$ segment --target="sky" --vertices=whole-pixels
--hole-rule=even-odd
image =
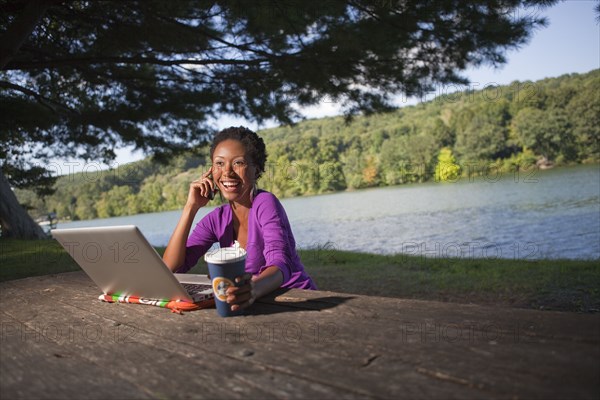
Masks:
[[[529,42],[518,49],[507,53],[507,63],[496,69],[487,65],[476,69],[469,69],[462,74],[471,81],[470,89],[482,89],[488,85],[504,85],[515,81],[538,80],[570,73],[585,73],[600,67],[600,24],[594,9],[599,0],[566,0],[537,13],[547,18],[548,25],[535,31]],[[301,110],[305,118],[317,118],[340,115],[341,111],[336,107],[335,103],[323,103]],[[274,122],[261,125],[238,118],[224,116],[214,122],[217,128],[221,129],[226,127],[243,125],[255,130],[277,126]],[[82,161],[70,160],[71,164],[56,167],[59,175],[83,170],[92,173],[97,169],[105,169],[99,165],[87,165]],[[134,152],[129,148],[116,150],[117,158],[112,166],[121,165],[144,158],[146,156],[138,151]],[[451,88],[439,87],[423,100],[430,100],[438,94],[450,92]],[[422,100],[418,99],[407,99],[399,97],[395,104],[399,106],[413,104]]]

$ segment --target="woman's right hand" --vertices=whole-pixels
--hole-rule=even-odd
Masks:
[[[201,175],[200,179],[193,181],[190,185],[188,198],[178,223],[171,237],[163,255],[163,260],[170,270],[174,272],[184,265],[186,257],[186,244],[194,218],[198,209],[204,206],[209,202],[211,192],[215,189],[211,176],[212,166],[207,172]]]
[[[195,208],[200,208],[205,206],[211,199],[211,195],[216,189],[215,185],[210,176],[212,172],[212,166],[209,170],[201,175],[200,179],[193,181],[190,185],[189,193],[188,194],[187,205],[191,206]]]

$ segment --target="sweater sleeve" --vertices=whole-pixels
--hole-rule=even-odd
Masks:
[[[216,233],[217,232],[218,208],[213,211],[200,220],[187,240],[184,264],[175,271],[178,273],[184,273],[188,271],[197,264],[198,260],[205,254],[218,239]]]
[[[290,279],[293,267],[292,254],[295,249],[291,248],[290,237],[288,233],[290,229],[286,214],[282,206],[273,194],[265,193],[264,198],[257,211],[257,216],[263,232],[264,246],[263,254],[265,261],[265,265],[260,268],[259,274],[268,267],[272,266],[276,266],[282,271],[284,284]]]

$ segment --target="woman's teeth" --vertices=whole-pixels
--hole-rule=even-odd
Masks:
[[[239,184],[239,182],[229,181],[225,182],[224,180],[222,183],[225,188],[236,188]]]

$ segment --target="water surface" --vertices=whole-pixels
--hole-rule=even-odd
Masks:
[[[536,259],[543,258],[600,259],[600,165],[561,168],[518,175],[513,174],[467,179],[453,183],[427,183],[363,190],[281,200],[287,212],[299,248],[329,248],[385,254],[403,253],[433,257],[470,257]],[[153,245],[165,246],[179,218],[181,211],[164,212],[58,224],[59,228],[132,224],[136,224]],[[200,209],[195,219],[196,223],[213,208]]]

